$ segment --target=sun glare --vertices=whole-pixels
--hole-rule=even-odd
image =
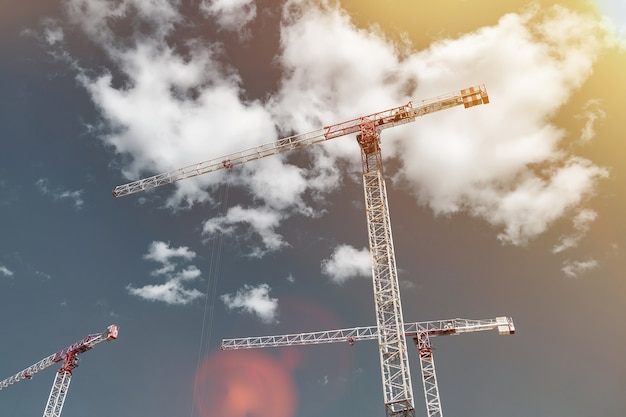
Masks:
[[[220,351],[210,355],[197,372],[195,383],[195,401],[196,407],[202,417],[292,417],[295,413],[297,402],[297,396],[294,382],[289,370],[271,356],[258,351]]]

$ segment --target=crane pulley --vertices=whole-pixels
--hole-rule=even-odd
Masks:
[[[96,334],[92,334],[66,347],[32,365],[12,376],[0,382],[0,390],[22,380],[32,378],[33,375],[49,367],[56,363],[63,362],[61,367],[56,374],[50,394],[44,412],[43,417],[56,417],[60,416],[71,379],[73,369],[78,366],[78,355],[92,348],[99,343],[117,339],[119,330],[118,326],[114,324],[108,327],[104,332]]]
[[[362,174],[364,190],[376,318],[384,402],[387,417],[414,417],[415,413],[400,296],[390,219],[380,146],[380,133],[384,129],[415,121],[420,116],[463,105],[465,109],[490,102],[484,85],[479,85],[428,100],[412,101],[404,105],[332,125],[310,132],[287,137],[266,144],[157,175],[115,187],[112,192],[115,197],[120,197],[223,169],[230,169],[241,164],[352,134],[357,134],[357,140],[361,148]]]

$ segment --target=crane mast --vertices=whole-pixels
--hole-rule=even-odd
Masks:
[[[384,389],[384,399],[387,417],[415,415],[412,393],[412,386],[405,335],[403,331],[404,326],[391,227],[381,155],[379,133],[375,122],[363,123],[361,131],[356,137],[361,149],[363,180],[374,293],[375,309],[378,332],[378,341],[382,381]],[[384,337],[385,333],[392,337]]]
[[[404,105],[322,128],[308,133],[287,137],[253,148],[205,161],[179,169],[115,187],[112,193],[116,198],[222,169],[229,169],[247,162],[305,147],[328,140],[356,133],[361,152],[363,183],[364,189],[376,317],[378,331],[379,351],[386,417],[414,417],[415,413],[403,320],[395,256],[380,145],[380,132],[384,129],[415,121],[417,117],[462,105],[466,108],[489,103],[487,91],[483,84],[465,89],[429,100],[411,101]],[[382,338],[383,334],[392,335],[388,338]]]
[[[412,337],[419,354],[424,394],[428,417],[442,417],[442,410],[438,387],[430,338],[435,336],[454,335],[465,333],[497,329],[500,335],[515,334],[515,329],[512,318],[502,316],[494,319],[476,320],[456,318],[456,319],[409,323],[404,323],[404,331],[405,337]],[[223,339],[221,346],[222,350],[232,350],[271,347],[278,347],[329,343],[347,342],[352,346],[356,341],[378,339],[379,335],[377,326],[369,326],[316,332],[230,339]],[[383,334],[382,338],[387,338],[391,335]]]
[[[78,366],[78,355],[92,348],[99,343],[105,341],[109,341],[117,339],[119,329],[117,325],[110,325],[104,332],[90,335],[47,357],[12,376],[0,382],[0,390],[22,380],[32,378],[33,375],[59,362],[63,362],[61,368],[57,371],[44,412],[43,417],[59,417],[61,413],[71,380],[72,370]]]
[[[425,330],[406,334],[412,337],[419,354],[424,395],[427,412],[428,417],[443,417],[442,410],[435,369],[432,347],[430,340],[431,336],[446,335],[486,330],[497,329],[500,335],[510,335],[515,333],[515,328],[511,317],[498,317],[487,321],[483,320],[478,321],[474,320],[456,319],[447,321],[445,324],[435,322],[433,326]]]

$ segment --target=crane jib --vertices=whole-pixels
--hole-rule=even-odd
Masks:
[[[419,117],[427,114],[462,105],[466,108],[489,103],[487,91],[484,85],[478,85],[431,99],[411,101],[403,105],[321,128],[307,133],[299,134],[279,139],[244,150],[204,161],[171,171],[134,181],[115,187],[112,191],[113,196],[117,198],[148,190],[189,178],[223,169],[229,170],[238,165],[288,151],[302,148],[332,139],[360,132],[366,126],[372,127],[372,123],[380,130],[415,121]]]
[[[70,359],[74,356],[89,350],[102,341],[109,341],[117,338],[119,329],[117,325],[110,325],[105,332],[98,334],[91,334],[67,347],[56,352],[10,377],[0,381],[0,391],[15,383],[25,379],[30,379],[35,374],[47,368],[56,363]]]
[[[118,325],[112,324],[103,332],[99,334],[91,334],[65,348],[60,350],[12,376],[4,380],[0,381],[0,390],[4,389],[13,384],[26,379],[31,379],[33,375],[49,367],[55,363],[63,361],[63,365],[56,374],[44,413],[44,417],[59,417],[61,413],[70,382],[73,369],[77,366],[76,355],[91,349],[98,343],[117,339],[119,330]]]
[[[90,335],[81,340],[76,342],[69,346],[55,353],[53,360],[53,362],[59,362],[63,360],[67,354],[71,352],[76,353],[81,353],[91,349],[91,346],[86,344],[90,341],[95,337]]]

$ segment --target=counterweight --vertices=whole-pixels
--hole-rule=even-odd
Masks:
[[[92,348],[99,343],[105,341],[109,341],[117,339],[119,329],[117,325],[110,325],[104,332],[90,335],[47,357],[14,375],[0,382],[0,390],[22,380],[32,378],[33,375],[59,362],[63,362],[62,366],[56,373],[55,378],[44,412],[43,417],[56,417],[60,416],[71,380],[72,370],[78,366],[78,355]]]
[[[384,401],[387,417],[414,417],[415,413],[403,320],[395,257],[380,145],[380,132],[384,129],[415,121],[420,116],[462,105],[466,108],[490,102],[486,89],[482,84],[428,100],[412,101],[404,105],[332,125],[310,132],[280,139],[269,143],[221,157],[208,160],[175,170],[115,187],[112,193],[116,198],[222,169],[229,169],[248,162],[352,134],[356,134],[361,150],[362,168],[375,306]],[[383,338],[383,334],[392,336]]]

